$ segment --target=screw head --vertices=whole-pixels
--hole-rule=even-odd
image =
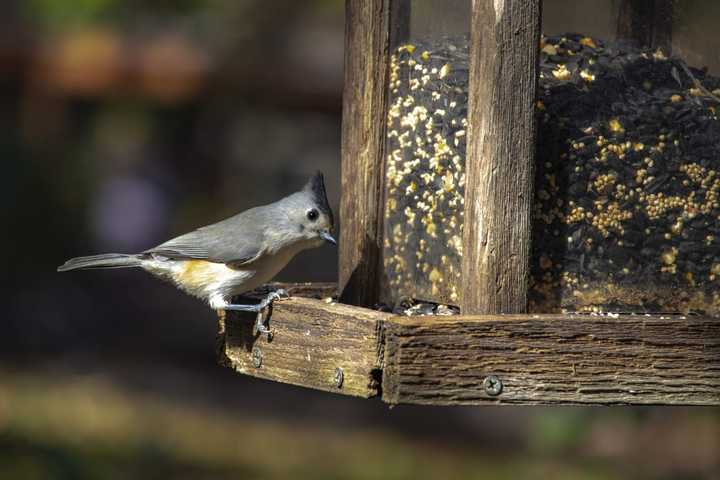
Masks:
[[[503,391],[503,386],[502,382],[498,376],[494,375],[489,375],[484,379],[483,384],[486,393],[491,396],[497,396]]]
[[[253,348],[251,357],[254,367],[259,368],[262,364],[262,352],[260,348],[256,346],[256,347]]]
[[[341,388],[343,384],[344,378],[344,373],[342,368],[338,367],[335,370],[334,379],[334,383],[337,388]]]

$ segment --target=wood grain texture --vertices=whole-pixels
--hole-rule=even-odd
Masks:
[[[391,30],[390,22],[391,0],[346,0],[345,47],[342,136],[342,195],[340,208],[341,230],[339,246],[339,289],[343,303],[368,306],[378,302],[381,286],[380,277],[382,238],[385,127],[386,123],[388,67]]]
[[[242,298],[256,299],[263,298],[270,291],[274,291],[279,289],[283,289],[291,296],[320,299],[337,296],[337,284],[328,282],[297,282],[293,283],[283,282],[271,282],[251,292],[244,294]]]
[[[617,7],[617,38],[631,41],[640,47],[661,48],[665,55],[670,55],[672,50],[673,0],[619,0]]]
[[[466,166],[465,211],[462,267],[461,310],[466,314],[517,313],[526,311],[529,265],[536,123],[534,104],[536,91],[538,53],[541,21],[540,0],[475,0],[473,4],[470,57],[468,122],[469,128]]]
[[[378,350],[383,344],[381,340],[382,324],[388,314],[315,299],[292,297],[276,301],[273,305],[269,321],[273,333],[271,341],[254,333],[255,314],[228,312],[219,318],[218,353],[220,362],[240,373],[271,380],[343,394],[368,398],[378,394],[382,352]],[[335,377],[337,368],[342,369],[343,378],[341,387],[336,386]],[[253,357],[254,353],[261,356],[261,365],[256,366]]]
[[[720,318],[701,317],[659,316],[523,315],[495,316],[443,318],[397,317],[385,321],[385,363],[382,386],[383,400],[392,404],[405,403],[442,405],[469,404],[599,404],[720,405]],[[496,375],[502,381],[502,392],[497,396],[488,395],[482,383],[488,375]]]

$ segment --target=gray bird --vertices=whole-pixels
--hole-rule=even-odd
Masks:
[[[270,333],[262,319],[261,311],[276,299],[288,294],[283,290],[272,291],[257,305],[232,304],[232,297],[252,290],[271,280],[295,255],[304,250],[321,246],[325,242],[337,244],[331,233],[334,225],[333,213],[328,203],[322,173],[317,172],[301,190],[274,203],[250,209],[232,217],[185,234],[138,254],[104,254],[70,259],[58,268],[59,272],[82,269],[139,267],[158,277],[172,282],[186,293],[206,301],[212,309],[258,312],[257,327],[261,333]]]

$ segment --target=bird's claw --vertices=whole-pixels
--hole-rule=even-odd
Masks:
[[[256,321],[256,329],[259,334],[267,335],[268,342],[272,339],[272,331],[266,324],[270,317],[263,314],[266,307],[271,306],[274,301],[283,298],[287,298],[291,295],[284,289],[280,288],[267,294],[267,295],[259,305],[259,308]]]
[[[261,309],[263,309],[271,304],[276,300],[283,298],[288,298],[290,296],[286,290],[282,289],[278,289],[267,294],[266,296],[259,305]]]
[[[265,323],[267,320],[261,309],[257,314],[255,325],[255,328],[258,334],[267,336],[267,340],[270,341],[272,338],[272,331]]]
[[[277,294],[277,298],[289,298],[290,296],[289,292],[286,290],[282,288],[276,289],[273,293]]]

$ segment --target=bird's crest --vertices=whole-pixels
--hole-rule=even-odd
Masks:
[[[327,216],[331,225],[334,225],[334,217],[328,201],[324,184],[324,178],[322,172],[317,171],[310,179],[303,189],[311,194],[314,202],[320,211]]]

